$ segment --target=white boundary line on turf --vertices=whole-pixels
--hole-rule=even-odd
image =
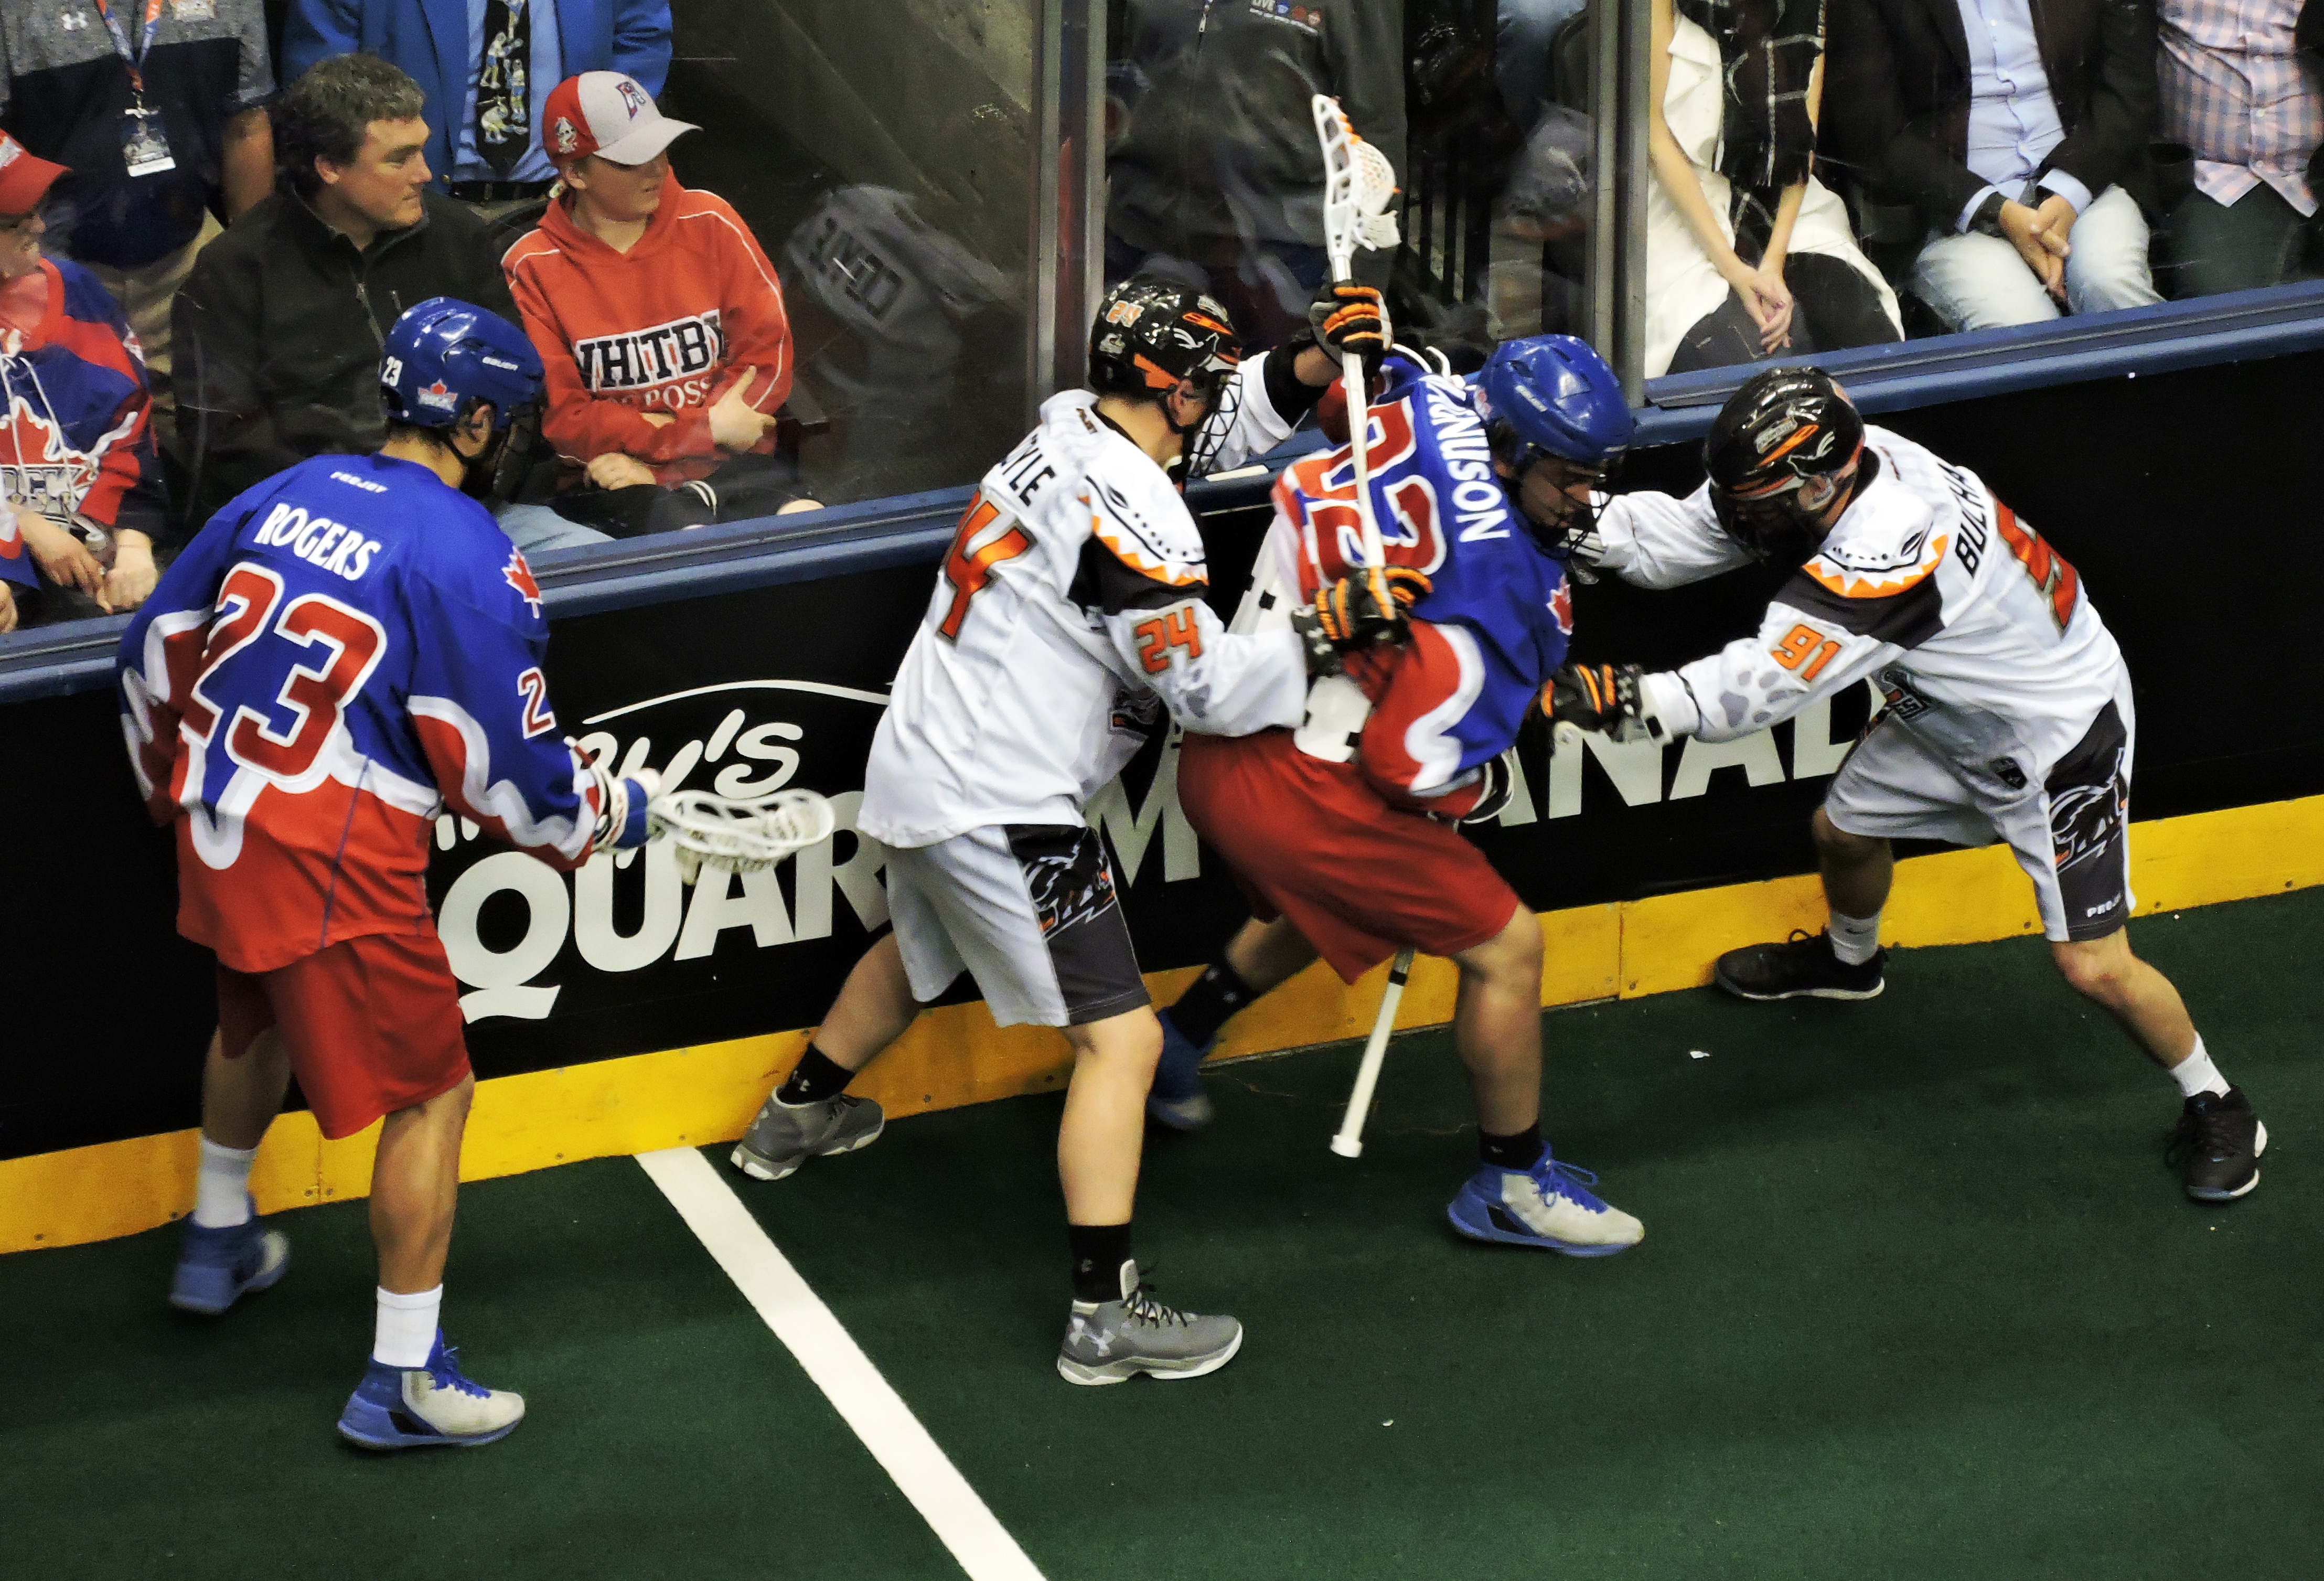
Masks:
[[[827,1307],[805,1281],[709,1160],[692,1147],[636,1154],[638,1161],[704,1245],[974,1581],[1043,1581],[1043,1576]]]

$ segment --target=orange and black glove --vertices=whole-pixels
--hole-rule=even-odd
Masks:
[[[1349,279],[1325,283],[1312,301],[1307,314],[1318,345],[1335,358],[1351,352],[1361,359],[1367,377],[1378,371],[1392,336],[1380,290]]]
[[[1340,655],[1378,646],[1399,644],[1409,640],[1409,624],[1406,610],[1430,591],[1434,584],[1425,572],[1407,567],[1362,567],[1319,589],[1313,612],[1301,611],[1293,623],[1307,644],[1310,674],[1337,673]]]
[[[1583,665],[1568,663],[1556,672],[1540,698],[1542,709],[1553,721],[1609,735],[1614,740],[1627,742],[1662,737],[1659,723],[1646,710],[1642,687],[1643,667],[1636,664],[1603,664]]]

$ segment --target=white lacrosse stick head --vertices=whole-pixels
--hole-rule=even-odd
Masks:
[[[669,838],[675,846],[681,879],[690,885],[704,864],[735,873],[771,868],[788,855],[831,837],[836,818],[830,802],[818,793],[804,790],[779,791],[770,798],[739,800],[696,790],[682,790],[656,798],[648,807],[650,839]]]
[[[1359,137],[1336,100],[1316,94],[1311,102],[1326,176],[1323,204],[1326,247],[1336,279],[1348,277],[1355,249],[1377,250],[1396,245],[1400,236],[1396,217],[1389,210],[1397,191],[1392,165],[1379,147]]]

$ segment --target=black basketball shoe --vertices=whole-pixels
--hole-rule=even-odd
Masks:
[[[1884,989],[1885,947],[1859,966],[1841,963],[1834,954],[1828,934],[1794,929],[1786,942],[1753,946],[1725,953],[1716,962],[1714,975],[1718,986],[1746,1000],[1770,1001],[1805,996],[1840,1000],[1866,1000],[1878,995]]]
[[[2223,1096],[2206,1093],[2189,1097],[2165,1154],[2166,1167],[2183,1167],[2183,1187],[2189,1197],[2204,1201],[2227,1201],[2242,1197],[2255,1188],[2259,1179],[2257,1159],[2266,1145],[2267,1133],[2240,1088],[2231,1087]]]

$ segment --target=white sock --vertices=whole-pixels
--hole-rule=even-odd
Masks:
[[[438,1329],[444,1287],[440,1284],[429,1291],[403,1294],[378,1289],[373,1359],[385,1365],[410,1370],[426,1365]]]
[[[2206,1093],[2221,1096],[2229,1090],[2229,1086],[2209,1055],[2202,1039],[2199,1033],[2192,1049],[2186,1059],[2169,1071],[2184,1098]]]
[[[209,1228],[233,1227],[246,1223],[251,1216],[247,1183],[257,1149],[235,1150],[215,1143],[205,1135],[200,1138],[197,1203],[192,1215],[195,1225]]]
[[[1878,948],[1880,913],[1877,911],[1868,919],[1849,917],[1832,910],[1829,914],[1828,932],[1835,956],[1841,963],[1851,966],[1863,964],[1872,959]]]

